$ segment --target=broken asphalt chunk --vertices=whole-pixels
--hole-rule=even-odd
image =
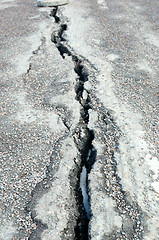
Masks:
[[[38,0],[37,2],[37,6],[40,7],[53,7],[63,5],[68,4],[68,0]]]

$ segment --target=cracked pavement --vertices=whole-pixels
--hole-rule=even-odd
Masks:
[[[1,41],[0,77],[1,81],[1,167],[0,240],[41,240],[84,239],[99,240],[133,239],[158,240],[158,195],[159,191],[158,174],[159,165],[157,157],[157,132],[158,128],[157,95],[159,56],[159,11],[156,0],[123,1],[109,0],[78,1],[70,0],[68,5],[56,8],[37,8],[34,1],[4,0],[0,3]],[[82,199],[89,199],[84,204]]]

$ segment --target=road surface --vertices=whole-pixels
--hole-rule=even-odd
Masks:
[[[159,8],[157,0],[120,0],[85,0],[70,0],[68,5],[56,8],[37,8],[34,1],[10,0],[2,0],[0,4],[1,40],[0,78],[1,85],[1,178],[0,239],[5,240],[41,240],[86,239],[97,240],[136,239],[157,240],[159,231],[158,196],[159,192],[158,173],[159,167],[157,151],[157,141],[158,119],[157,105],[159,70]]]

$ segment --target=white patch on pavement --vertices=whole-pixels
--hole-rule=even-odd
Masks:
[[[149,152],[148,154],[147,154],[145,159],[148,165],[149,165],[149,169],[153,172],[153,179],[156,179],[156,181],[159,176],[159,162],[157,158],[157,157],[152,156]]]
[[[65,103],[68,103],[69,101],[69,108],[71,109],[72,113],[72,119],[70,123],[72,131],[75,128],[78,123],[80,115],[80,112],[76,110],[79,109],[80,109],[80,105],[78,101],[75,100],[75,92],[71,90],[72,91],[69,91],[62,95],[62,101],[61,99],[61,95],[52,97],[50,101],[51,104],[57,104],[55,105],[61,104],[61,101]],[[73,102],[72,100],[73,98]]]
[[[151,184],[155,191],[159,194],[159,182],[156,181]]]
[[[28,103],[26,98],[26,94],[25,92],[21,92],[21,93],[15,96],[15,97],[18,101],[19,105],[19,109],[18,109],[16,114],[13,118],[21,124],[28,123],[28,124],[33,123],[40,125],[44,124],[44,123],[53,131],[57,133],[63,131],[61,130],[66,130],[66,128],[62,122],[58,115],[53,112],[48,112],[44,110],[38,110],[34,109],[32,105]]]
[[[0,3],[0,10],[1,10],[11,7],[16,7],[17,6],[15,2],[13,1],[15,0],[2,0]],[[14,3],[13,4],[13,2],[14,2]]]
[[[74,165],[74,160],[77,155],[77,151],[74,147],[74,143],[71,137],[63,141],[63,144],[61,150],[61,154],[63,154],[63,158],[60,161],[59,169],[54,176],[54,180],[51,187],[47,193],[42,196],[38,201],[36,208],[37,217],[35,218],[42,220],[42,222],[47,224],[48,227],[49,228],[42,233],[42,240],[61,240],[61,233],[67,226],[68,221],[70,217],[70,204],[75,200],[71,193],[70,182],[69,180],[70,176],[70,172]],[[72,213],[74,216],[73,210],[74,210],[72,207]]]
[[[141,59],[137,62],[136,66],[141,70],[143,70],[151,74],[153,73],[153,69],[151,67],[151,63],[145,60],[146,59]]]
[[[4,222],[0,224],[0,239],[3,240],[12,240],[15,232],[16,230],[14,226],[13,228],[13,223],[9,221],[4,221]]]
[[[105,1],[106,0],[98,0],[98,4],[104,9],[108,9],[107,5]]]
[[[17,74],[19,77],[22,74],[26,73],[28,68],[29,68],[29,61],[33,51],[35,50],[40,46],[41,42],[40,40],[42,36],[41,35],[40,31],[37,31],[36,34],[33,34],[29,36],[27,36],[25,40],[22,41],[25,41],[26,49],[22,49],[20,54],[15,56],[11,59],[13,64],[16,66]]]
[[[89,175],[89,182],[90,180],[89,188],[90,186],[91,205],[94,207],[91,209],[92,213],[92,217],[90,223],[90,225],[94,227],[93,228],[89,228],[92,230],[91,231],[92,240],[99,240],[104,239],[101,237],[105,235],[103,234],[109,234],[115,228],[120,229],[122,225],[122,217],[115,211],[116,203],[112,198],[108,197],[105,191],[103,191],[103,181],[104,181],[101,168],[104,166],[99,163],[100,162],[96,162],[93,167]],[[96,189],[98,189],[98,193],[97,195]]]
[[[107,58],[109,61],[113,61],[119,58],[119,56],[115,54],[109,54],[107,57]]]
[[[148,33],[150,34],[145,34],[146,40],[147,41],[151,44],[154,45],[159,48],[159,40],[158,36],[156,36],[152,33]]]

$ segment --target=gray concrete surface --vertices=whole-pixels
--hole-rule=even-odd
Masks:
[[[20,0],[10,1],[5,1],[0,2],[1,42],[0,76],[1,82],[1,175],[0,239],[4,240],[17,239],[56,240],[61,239],[87,239],[98,240],[133,239],[157,240],[159,231],[158,196],[159,192],[158,173],[159,165],[157,157],[157,132],[158,128],[157,97],[159,58],[159,12],[158,3],[154,0],[125,1],[109,0],[78,1],[70,0],[67,6],[57,8],[37,8],[34,1],[29,0],[25,2]],[[88,206],[90,217],[85,211],[82,194],[88,195]],[[87,170],[85,177],[81,174],[83,167]],[[85,189],[81,189],[81,181]]]

